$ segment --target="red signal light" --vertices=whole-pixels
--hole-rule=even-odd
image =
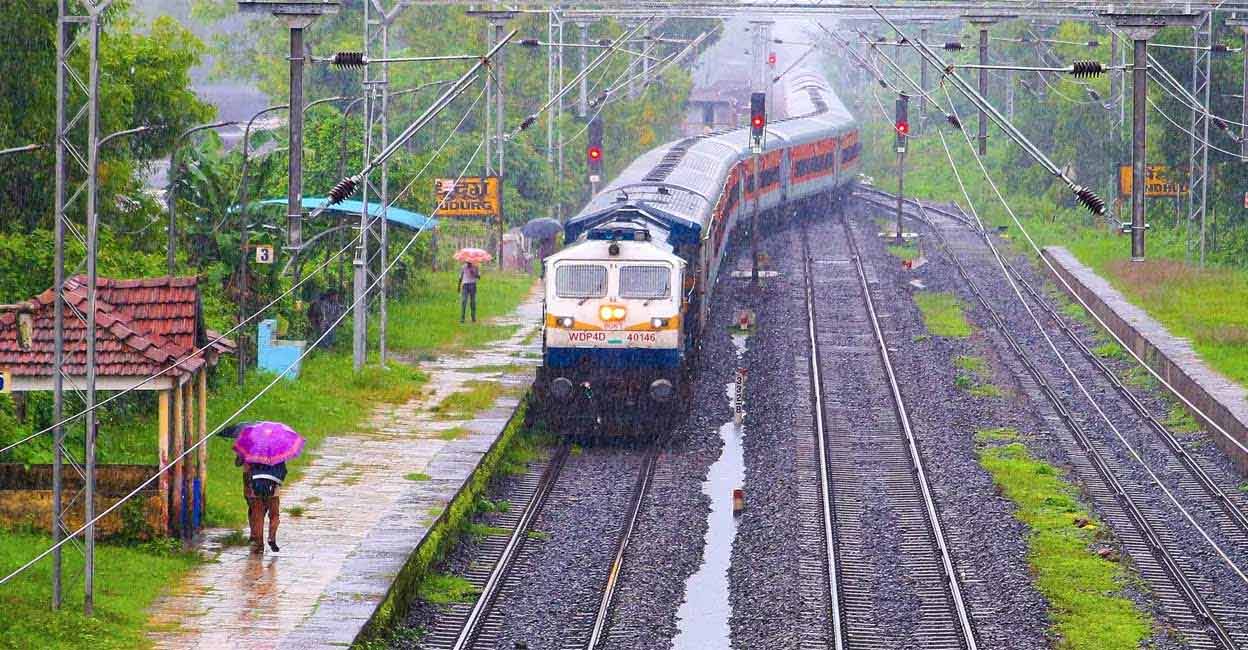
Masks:
[[[777,57],[775,53],[771,52],[768,56],[768,64],[774,67],[777,62]]]
[[[595,161],[600,160],[602,156],[602,152],[600,148],[596,146],[592,146],[588,148],[587,153],[588,158]]]
[[[908,122],[904,121],[898,121],[896,124],[896,129],[899,134],[904,135],[908,135],[909,129]]]
[[[752,116],[751,123],[754,129],[762,128],[764,124],[765,120],[762,114],[756,114]]]

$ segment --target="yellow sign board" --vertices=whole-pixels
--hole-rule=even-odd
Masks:
[[[1173,172],[1166,165],[1158,164],[1146,164],[1145,191],[1145,197],[1174,197],[1187,196],[1190,187],[1186,184],[1173,180]],[[1132,195],[1133,170],[1131,165],[1119,165],[1119,190],[1121,195],[1128,196]]]
[[[0,394],[12,392],[12,374],[7,370],[0,370]]]
[[[499,176],[486,177],[463,177],[459,179],[435,179],[434,185],[435,199],[437,207],[433,216],[472,218],[486,217],[497,219],[502,217],[501,185]]]

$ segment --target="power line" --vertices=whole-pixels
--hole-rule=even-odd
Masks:
[[[236,419],[282,380],[287,374],[319,345],[345,318],[351,309],[345,309],[338,317],[321,335],[254,396],[249,399],[209,433],[170,460],[167,464],[128,493],[67,536],[46,549],[12,572],[0,579],[0,586],[4,585],[70,541],[133,498],[159,477],[174,467],[183,459],[221,432],[228,424]],[[426,221],[384,270],[349,307],[354,307],[356,302],[367,299],[372,290],[406,254],[429,225]],[[462,179],[479,154],[484,143],[482,141],[457,176],[456,181]],[[434,212],[441,207],[451,195],[447,194],[439,203]]]

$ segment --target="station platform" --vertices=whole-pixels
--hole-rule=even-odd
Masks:
[[[1213,369],[1200,358],[1188,340],[1174,335],[1142,309],[1129,301],[1093,270],[1082,263],[1063,247],[1050,245],[1042,252],[1071,287],[1115,333],[1173,387],[1205,413],[1211,420],[1242,444],[1248,445],[1248,390]],[[1242,471],[1248,471],[1248,455],[1220,434],[1211,437]]]
[[[519,326],[510,339],[420,365],[431,379],[419,396],[404,404],[377,407],[365,431],[347,432],[324,440],[302,478],[283,489],[280,553],[251,554],[247,546],[222,548],[216,540],[206,549],[214,559],[196,568],[182,585],[156,603],[151,614],[154,647],[184,650],[299,648],[342,648],[350,646],[384,600],[395,577],[430,530],[439,513],[457,493],[506,426],[524,391],[532,382],[540,351],[541,292],[535,290],[512,314],[493,323]],[[446,419],[430,409],[448,396],[482,380],[500,382],[504,388],[489,409],[463,420]],[[293,517],[284,510],[297,505],[306,508],[302,516]],[[209,531],[209,540],[220,539],[228,530]]]

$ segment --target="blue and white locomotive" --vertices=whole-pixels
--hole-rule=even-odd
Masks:
[[[771,113],[789,116],[767,124],[764,150],[759,154],[750,153],[748,127],[684,138],[655,148],[634,161],[565,224],[565,248],[544,260],[545,287],[543,357],[534,388],[534,407],[561,431],[622,429],[631,433],[665,423],[683,407],[688,370],[697,350],[729,237],[740,218],[748,218],[751,210],[768,211],[819,195],[844,190],[856,176],[860,148],[858,125],[814,66],[789,70],[774,87]]]

